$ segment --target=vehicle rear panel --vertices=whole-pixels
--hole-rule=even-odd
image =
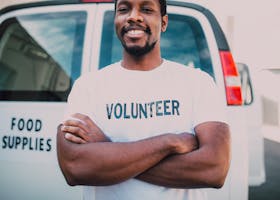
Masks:
[[[82,199],[81,187],[68,187],[58,167],[56,157],[56,127],[61,121],[66,104],[67,96],[75,79],[81,74],[91,71],[98,70],[110,63],[121,59],[121,47],[113,33],[112,17],[114,7],[111,3],[97,4],[65,4],[60,1],[60,5],[48,2],[41,4],[26,5],[4,10],[0,19],[0,57],[1,69],[6,71],[0,79],[4,84],[0,88],[0,119],[1,123],[0,132],[1,141],[0,162],[1,177],[0,182],[0,199]],[[232,166],[225,185],[221,190],[209,190],[209,197],[215,199],[236,199],[243,200],[247,199],[247,145],[247,139],[240,114],[243,108],[235,106],[227,106],[223,72],[220,59],[220,50],[229,51],[226,40],[218,23],[209,11],[197,5],[170,1],[168,9],[170,20],[169,32],[163,35],[162,46],[163,57],[182,63],[189,67],[197,67],[211,75],[216,82],[225,100],[223,105],[229,116],[228,120],[232,127]],[[75,15],[79,16],[71,19]],[[74,30],[72,25],[76,25]],[[54,38],[58,39],[54,43]]]

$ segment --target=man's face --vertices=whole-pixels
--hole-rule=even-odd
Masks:
[[[160,10],[160,5],[158,0],[118,0],[116,5],[115,26],[117,34],[123,46],[128,53],[136,56],[140,56],[145,54],[149,52],[157,45],[159,49],[159,44],[161,31],[165,31],[167,23],[167,16],[162,17]]]

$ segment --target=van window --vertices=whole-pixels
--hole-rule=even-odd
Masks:
[[[161,41],[161,47],[162,57],[191,67],[201,68],[204,71],[208,73],[214,78],[213,72],[212,63],[209,50],[205,36],[200,24],[195,18],[188,16],[173,14],[168,14],[169,20],[168,27],[166,32],[162,34]],[[100,59],[99,68],[103,68],[107,65],[120,60],[122,56],[122,48],[120,43],[114,31],[114,11],[106,11],[104,18],[102,34],[101,51],[101,55]]]
[[[68,12],[66,13],[51,13],[20,16],[10,18],[1,23],[0,30],[0,100],[19,101],[66,101],[73,82],[80,74],[80,70],[82,55],[86,17],[86,12]]]

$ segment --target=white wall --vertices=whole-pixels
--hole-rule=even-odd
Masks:
[[[198,3],[210,9],[216,15],[226,34],[236,61],[246,63],[252,68],[275,67],[280,67],[280,59],[277,58],[280,56],[279,50],[280,42],[280,0],[274,0],[259,1],[253,0],[188,0],[188,2]],[[10,4],[33,1],[35,0],[0,0],[0,8]]]
[[[253,68],[274,67],[280,67],[280,53],[279,49],[280,45],[280,0],[274,0],[259,1],[253,0],[190,0],[190,2],[199,3],[213,11],[221,24],[225,33],[226,34],[236,61],[241,62],[245,62]]]

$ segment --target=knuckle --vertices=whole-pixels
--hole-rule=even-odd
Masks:
[[[82,142],[81,141],[81,139],[77,137],[73,137],[74,141],[78,143]]]
[[[75,120],[75,125],[78,126],[82,126],[84,124],[79,120]]]
[[[77,131],[78,135],[82,137],[83,136],[85,135],[83,130],[79,129]]]
[[[80,113],[76,113],[70,116],[72,116],[73,117],[81,120],[85,120],[88,116]]]
[[[62,126],[61,127],[61,131],[68,131],[69,129],[69,127],[65,125],[64,125]]]
[[[73,141],[75,141],[76,137],[74,135],[70,134],[69,139]]]
[[[80,118],[85,121],[89,119],[90,118],[86,115],[82,115],[81,113]]]
[[[71,120],[69,119],[68,119],[63,122],[63,126],[62,127],[69,124],[70,122],[71,124]]]

